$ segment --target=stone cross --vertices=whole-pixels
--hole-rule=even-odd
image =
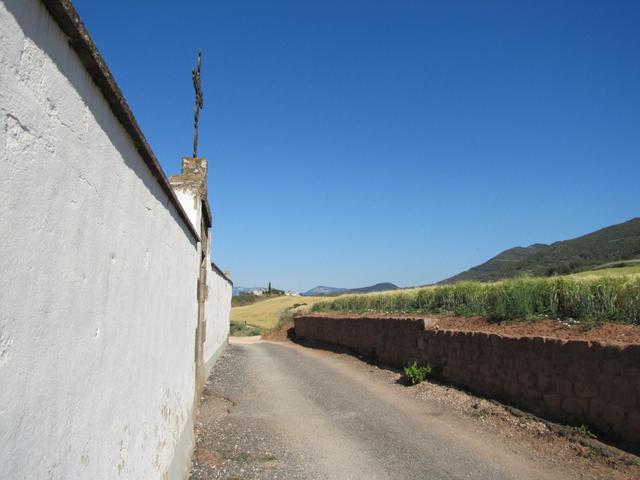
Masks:
[[[198,56],[197,68],[192,69],[192,76],[195,93],[194,122],[194,130],[193,153],[193,158],[197,157],[198,134],[199,118],[199,112],[203,107],[203,97],[201,87],[200,75],[201,69],[201,61],[202,55],[200,50]]]

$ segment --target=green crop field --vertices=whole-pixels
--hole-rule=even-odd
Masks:
[[[609,322],[640,324],[640,277],[632,269],[630,274],[608,275],[599,271],[586,273],[580,277],[527,277],[490,283],[466,282],[381,294],[351,295],[317,303],[311,309],[315,312],[361,312],[410,313],[446,313],[465,316],[478,315],[493,320],[532,320],[544,318],[556,318],[598,323]],[[623,267],[633,269],[638,267]]]
[[[243,325],[245,324],[263,329],[267,329],[275,327],[283,314],[289,309],[297,305],[305,304],[306,306],[310,306],[321,300],[326,300],[326,297],[279,296],[254,303],[249,305],[234,307],[231,310],[231,323],[238,325]]]

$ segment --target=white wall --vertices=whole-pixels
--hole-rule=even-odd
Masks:
[[[205,307],[206,329],[206,338],[204,346],[204,359],[206,366],[205,375],[208,376],[214,364],[227,342],[229,334],[230,324],[230,314],[232,291],[232,285],[214,269],[209,265],[207,273],[207,279],[208,295]]]
[[[213,268],[209,259],[211,258],[212,240],[211,229],[207,229],[208,238],[206,255],[207,261],[207,294],[204,309],[205,325],[205,340],[203,351],[203,359],[205,366],[205,377],[208,377],[219,355],[227,344],[230,330],[230,315],[232,291],[233,287],[230,281]],[[202,224],[206,224],[203,219],[204,209],[198,186],[191,185],[190,181],[200,181],[192,179],[192,174],[187,173],[189,180],[185,180],[184,176],[179,176],[172,177],[172,185],[179,201],[195,229],[200,231]],[[190,161],[190,167],[194,166],[196,161],[203,166],[198,171],[203,172],[206,180],[207,163],[205,158],[196,159],[182,159]],[[185,174],[185,168],[183,164],[183,175]]]
[[[204,311],[206,325],[203,358],[205,366],[205,377],[208,377],[218,357],[228,342],[230,327],[230,315],[232,291],[233,287],[231,283],[216,270],[212,268],[211,263],[207,260],[207,294]],[[187,188],[179,187],[174,189],[183,208],[193,223],[194,228],[200,231],[203,211],[201,199],[195,192]],[[209,240],[206,259],[211,259],[211,228],[207,232]]]
[[[176,196],[180,202],[189,219],[197,232],[200,232],[201,204],[201,202],[194,201],[194,193],[187,189],[174,189]]]
[[[196,283],[198,268],[197,244],[169,201],[55,23],[38,0],[2,0],[0,4],[0,273],[0,479],[147,479],[178,478],[184,474],[193,439],[191,422],[194,392],[194,347],[197,316]]]

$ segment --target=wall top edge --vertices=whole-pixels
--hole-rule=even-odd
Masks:
[[[215,271],[225,280],[232,286],[233,286],[233,281],[216,265],[212,260],[211,262],[211,266],[214,271]]]
[[[161,187],[165,192],[185,225],[194,239],[200,242],[200,237],[173,191],[165,174],[136,120],[126,100],[104,60],[90,36],[79,15],[73,6],[70,0],[40,0],[67,38],[70,45],[76,53],[84,67],[100,91],[118,120],[132,140],[138,152]]]

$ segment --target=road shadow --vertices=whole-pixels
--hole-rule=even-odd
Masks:
[[[374,367],[390,371],[400,375],[401,376],[394,383],[407,387],[416,386],[405,373],[404,368],[391,365],[382,362],[373,355],[363,355],[347,347],[315,340],[303,338],[297,338],[295,334],[295,328],[293,327],[287,330],[287,338],[294,343],[304,347],[319,350],[328,351],[339,354],[346,354],[357,358],[367,364]],[[426,381],[433,384],[452,387],[451,384],[441,379],[441,368],[435,368],[433,372]],[[471,393],[471,391],[456,386],[455,388]]]
[[[539,416],[537,412],[522,410],[520,405],[491,397],[469,388],[449,382],[441,378],[441,369],[437,368],[434,373],[424,383],[433,384],[455,389],[502,407],[514,416],[533,419],[541,422],[557,434],[566,438],[571,438],[580,444],[605,457],[618,454],[626,459],[628,454],[640,456],[640,447],[635,444],[618,440],[610,437],[593,426],[588,425],[597,436],[592,434],[584,435],[579,432],[583,425],[561,423]],[[415,386],[401,368],[381,362],[373,356],[363,355],[347,347],[320,341],[296,337],[293,326],[287,332],[289,340],[302,347],[349,355],[358,359],[373,367],[390,371],[399,374],[396,384],[411,388]],[[638,461],[636,457],[628,461]]]
[[[286,332],[289,340],[298,345],[316,350],[329,351],[338,354],[345,354],[357,358],[367,364],[374,367],[391,371],[400,375],[395,383],[405,386],[412,386],[411,382],[404,373],[403,369],[398,367],[381,362],[374,356],[363,355],[347,347],[315,340],[303,338],[297,338],[295,335],[295,328],[291,328]]]

